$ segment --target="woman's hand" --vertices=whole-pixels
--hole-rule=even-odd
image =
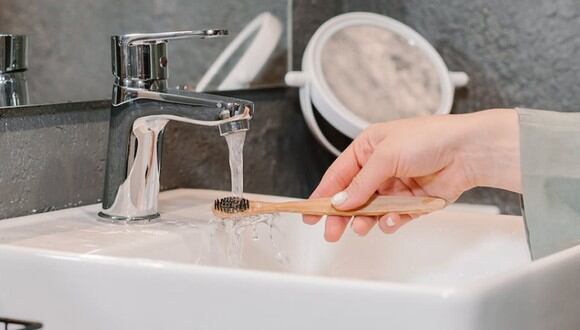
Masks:
[[[505,109],[496,109],[471,114],[422,117],[372,125],[357,137],[329,168],[310,198],[333,196],[332,202],[337,209],[347,210],[359,207],[375,194],[386,195],[407,195],[440,197],[452,203],[465,191],[477,186],[490,186],[518,192],[521,191],[518,118],[515,110]],[[377,222],[384,233],[392,233],[418,215],[409,214],[405,215],[387,214],[379,218],[358,216],[352,220],[352,229],[359,235],[365,236]],[[350,219],[345,217],[327,216],[325,234],[326,241],[337,241],[342,235]],[[304,223],[315,224],[321,219],[315,216],[304,216]]]

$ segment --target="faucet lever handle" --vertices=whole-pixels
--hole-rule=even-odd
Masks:
[[[156,33],[144,33],[117,35],[111,37],[112,67],[116,85],[154,90],[166,90],[167,68],[167,44],[169,40],[197,37],[204,39],[218,37],[227,35],[229,31],[222,29],[206,29],[208,30],[186,31],[179,31]]]
[[[157,33],[148,33],[128,34],[120,36],[119,40],[126,47],[143,43],[158,42],[156,41],[163,42],[169,40],[190,38],[197,37],[204,39],[218,37],[228,35],[228,30],[220,29],[205,29],[207,30],[187,31],[177,31]]]

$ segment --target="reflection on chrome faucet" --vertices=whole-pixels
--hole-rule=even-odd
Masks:
[[[27,80],[26,82],[25,72],[27,68],[27,37],[23,35],[0,34],[0,107],[5,106],[13,106],[24,105],[29,104]]]
[[[138,221],[143,220],[147,221],[159,217],[158,202],[162,136],[166,123],[171,120],[206,126],[217,126],[221,135],[249,129],[249,121],[253,115],[253,103],[239,99],[167,89],[167,43],[169,39],[180,39],[196,36],[204,38],[228,34],[223,30],[204,30],[146,34],[132,34],[112,37],[113,73],[115,77],[113,91],[103,205],[103,210],[98,214],[103,218],[110,220]]]

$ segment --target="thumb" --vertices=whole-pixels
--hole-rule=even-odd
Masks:
[[[335,208],[342,210],[348,210],[357,208],[363,205],[375,194],[378,189],[385,181],[396,173],[396,157],[375,152],[368,160],[364,166],[354,178],[346,189],[334,195],[331,202]]]

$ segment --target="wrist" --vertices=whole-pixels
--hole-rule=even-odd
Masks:
[[[513,109],[492,109],[467,115],[466,135],[462,150],[467,168],[469,168],[474,186],[480,186],[493,187],[517,192],[521,192],[519,124],[517,111]]]

